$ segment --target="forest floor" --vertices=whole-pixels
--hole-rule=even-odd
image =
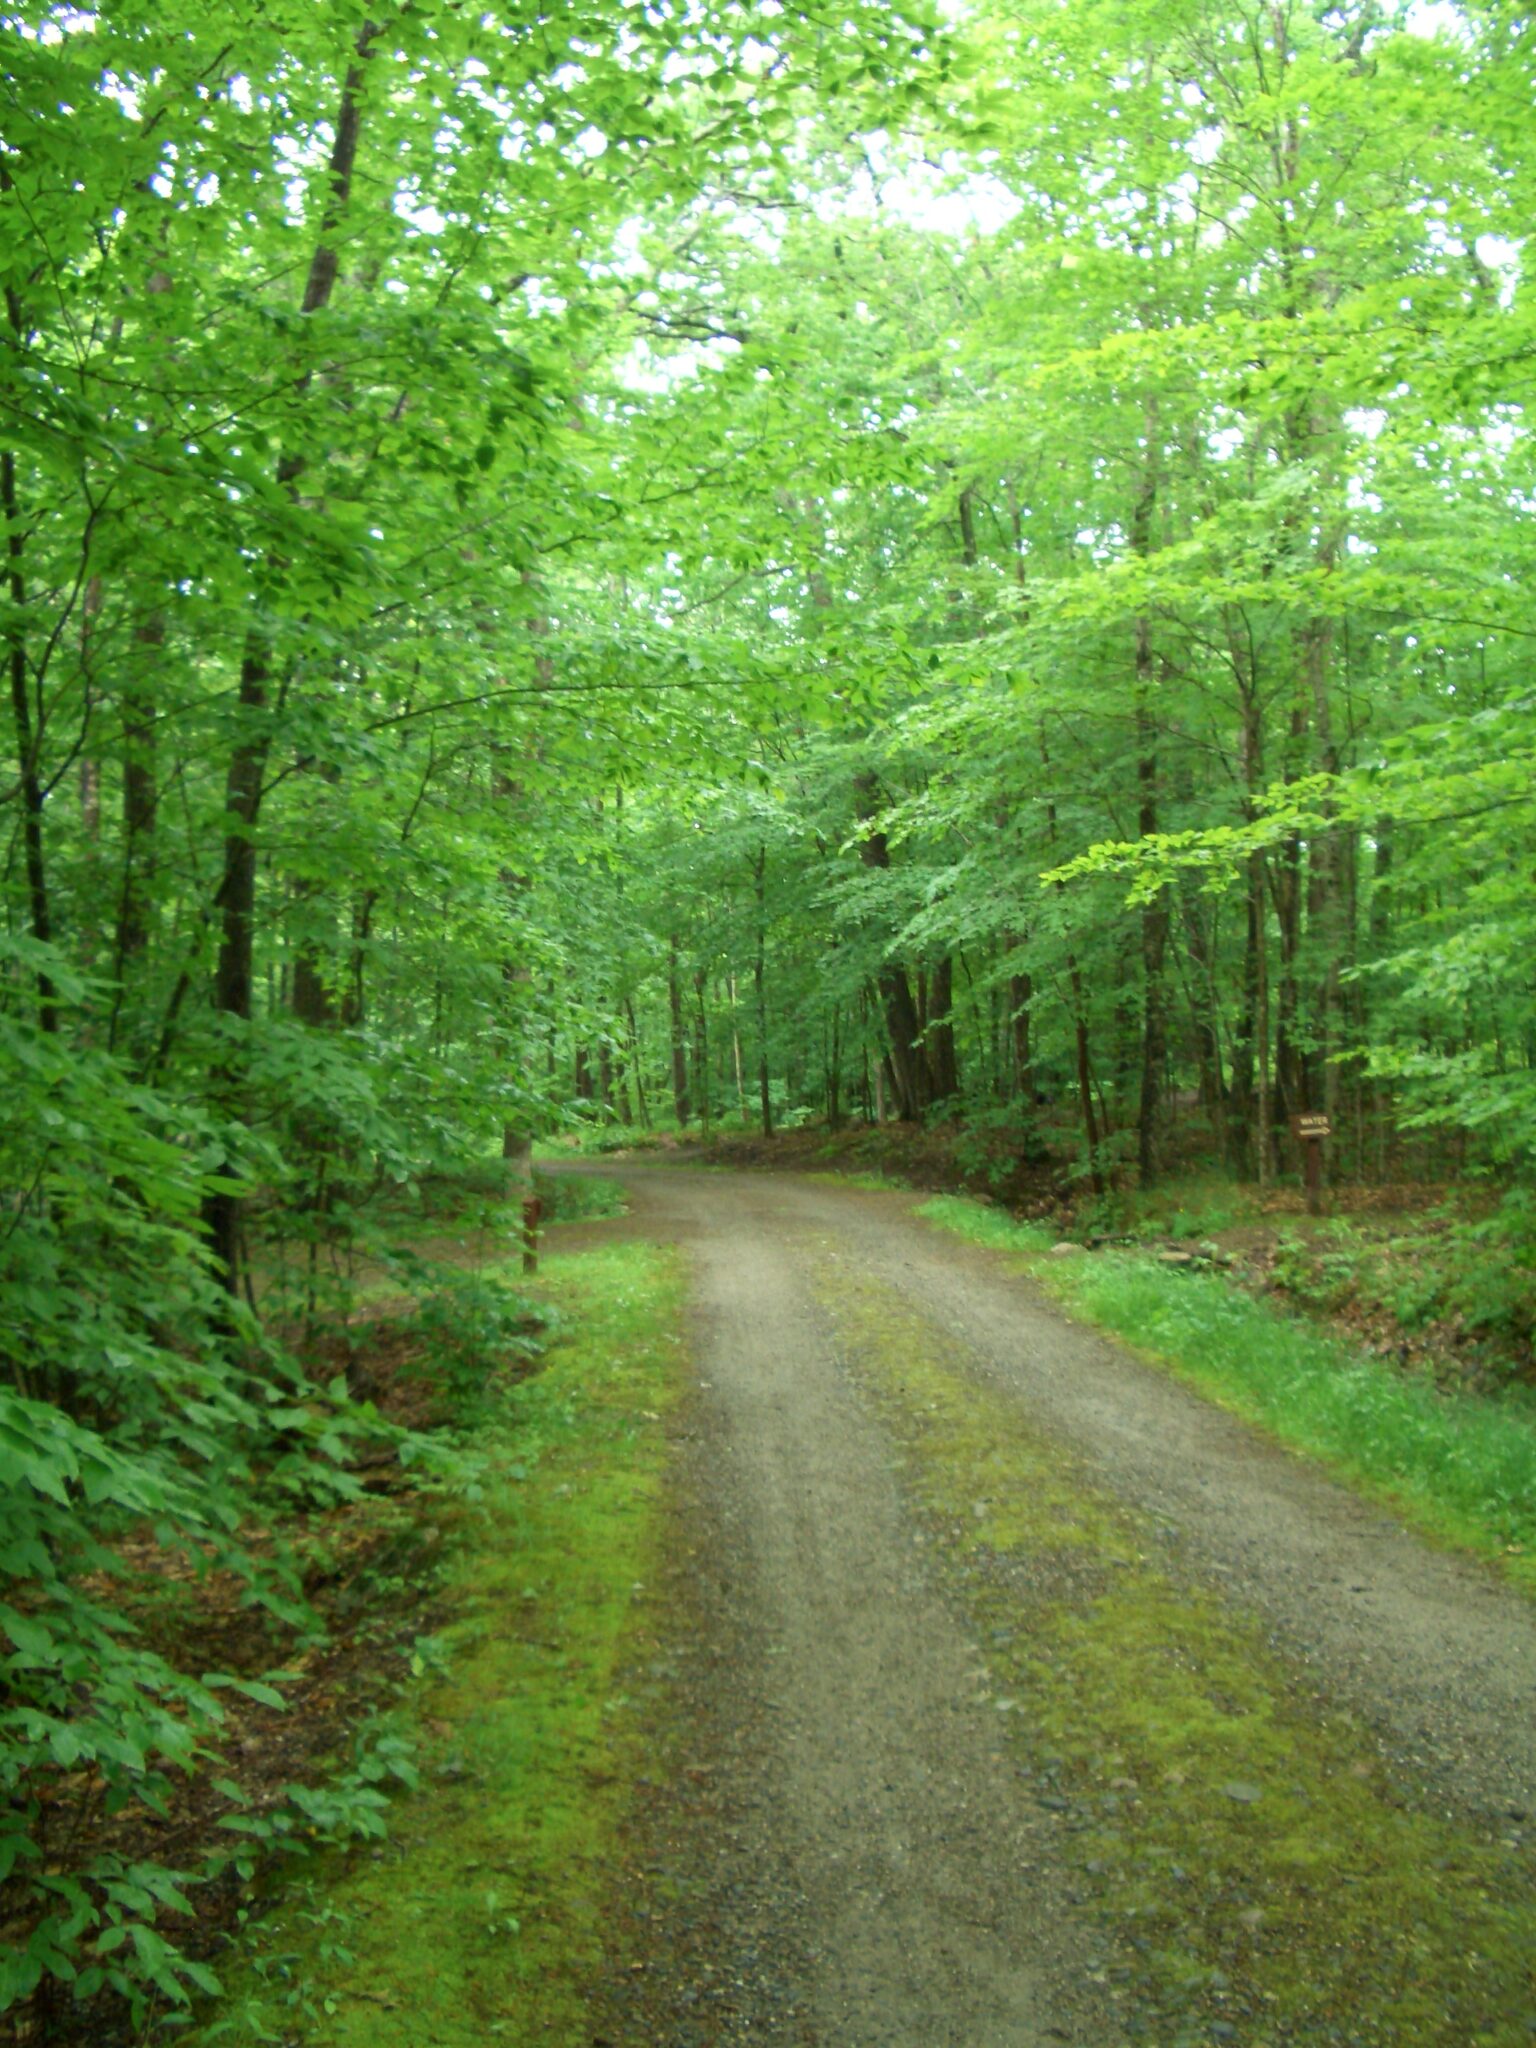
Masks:
[[[694,1271],[693,1396],[676,1427],[682,1467],[669,1596],[688,1767],[646,1791],[629,1835],[608,1990],[590,2040],[689,2047],[754,2040],[876,2048],[1027,2048],[1051,2042],[1504,2044],[1536,2039],[1531,1933],[1536,1924],[1536,1616],[1485,1567],[1432,1550],[1390,1518],[1123,1350],[1069,1324],[1000,1254],[955,1243],[914,1217],[912,1197],[797,1178],[623,1167],[635,1208],[620,1230],[685,1245]]]

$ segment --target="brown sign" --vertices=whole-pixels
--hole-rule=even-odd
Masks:
[[[1296,1138],[1302,1140],[1319,1140],[1331,1137],[1331,1122],[1326,1114],[1303,1113],[1292,1117],[1292,1129]]]

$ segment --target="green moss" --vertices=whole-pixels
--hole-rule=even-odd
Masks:
[[[517,1388],[487,1444],[486,1496],[453,1573],[448,1675],[417,1706],[423,1789],[400,1800],[390,1842],[336,1864],[257,1930],[264,1957],[200,2040],[298,2039],[326,2048],[482,2048],[489,2041],[585,2044],[591,2032],[581,1995],[601,1965],[602,1913],[630,1783],[641,1768],[636,1703],[622,1693],[622,1676],[652,1622],[649,1588],[658,1562],[666,1449],[662,1420],[681,1392],[681,1278],[673,1254],[632,1242],[547,1261],[536,1290],[564,1309],[569,1336],[551,1350],[545,1371]]]
[[[934,1326],[828,1265],[817,1283],[851,1362],[901,1449],[905,1483],[936,1536],[941,1567],[969,1612],[990,1671],[1000,1725],[1024,1776],[1061,1816],[1060,1847],[1141,2010],[1156,2010],[1159,2044],[1207,2040],[1210,2019],[1239,2019],[1245,2048],[1300,2039],[1419,2048],[1528,2043],[1536,2018],[1530,1959],[1536,1888],[1510,1855],[1452,1824],[1413,1810],[1345,1716],[1327,1715],[1271,1651],[1259,1626],[1159,1568],[1155,1529],[1094,1489],[1069,1454],[1029,1429],[1014,1404],[969,1375]]]
[[[1322,1460],[1353,1485],[1385,1502],[1427,1533],[1496,1559],[1514,1584],[1536,1589],[1536,1413],[1528,1401],[1443,1391],[1243,1293],[1219,1274],[1168,1270],[1137,1256],[1106,1252],[1062,1262],[1037,1256],[1049,1242],[1041,1232],[967,1200],[946,1197],[924,1204],[919,1213],[970,1241],[1022,1255],[1020,1268],[1077,1315],[1122,1338],[1148,1358],[1288,1444]]]

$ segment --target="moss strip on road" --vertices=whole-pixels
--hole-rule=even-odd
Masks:
[[[968,1611],[990,1673],[990,1705],[1034,1798],[1057,1819],[1059,1852],[1077,1898],[1098,1919],[1102,1971],[1124,2002],[1127,2035],[1170,2048],[1231,2038],[1256,2048],[1297,2041],[1377,2044],[1388,2048],[1513,2048],[1536,2031],[1529,1935],[1536,1916],[1532,1874],[1501,1846],[1418,1810],[1349,1723],[1301,1689],[1253,1619],[1173,1579],[1153,1561],[1157,1538],[1132,1510],[1096,1491],[1062,1447],[1029,1429],[1017,1404],[974,1377],[937,1327],[829,1261],[818,1284],[851,1366],[898,1444],[906,1488],[926,1523],[941,1570]]]

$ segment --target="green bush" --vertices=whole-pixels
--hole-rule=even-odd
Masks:
[[[359,1438],[384,1426],[349,1403],[341,1380],[319,1388],[216,1282],[201,1241],[199,1214],[216,1163],[236,1154],[232,1134],[129,1075],[110,1055],[0,1007],[0,1061],[9,1083],[8,1115],[0,1127],[0,1183],[6,1206],[0,1249],[0,1574],[0,1869],[6,1918],[24,1933],[0,1957],[0,2011],[54,1980],[82,1999],[108,1988],[139,2013],[160,1999],[180,2005],[212,1982],[166,1927],[188,1911],[187,1887],[206,1874],[105,1852],[70,1861],[51,1832],[69,1812],[165,1815],[178,1777],[216,1768],[226,1692],[232,1687],[275,1702],[271,1688],[225,1674],[182,1671],[140,1638],[124,1595],[123,1539],[146,1535],[202,1572],[222,1568],[244,1581],[246,1598],[292,1631],[314,1626],[283,1547],[249,1542],[246,1531],[269,1529],[285,1501],[335,1501],[358,1491],[348,1463]],[[48,966],[64,998],[78,987],[53,955]]]

